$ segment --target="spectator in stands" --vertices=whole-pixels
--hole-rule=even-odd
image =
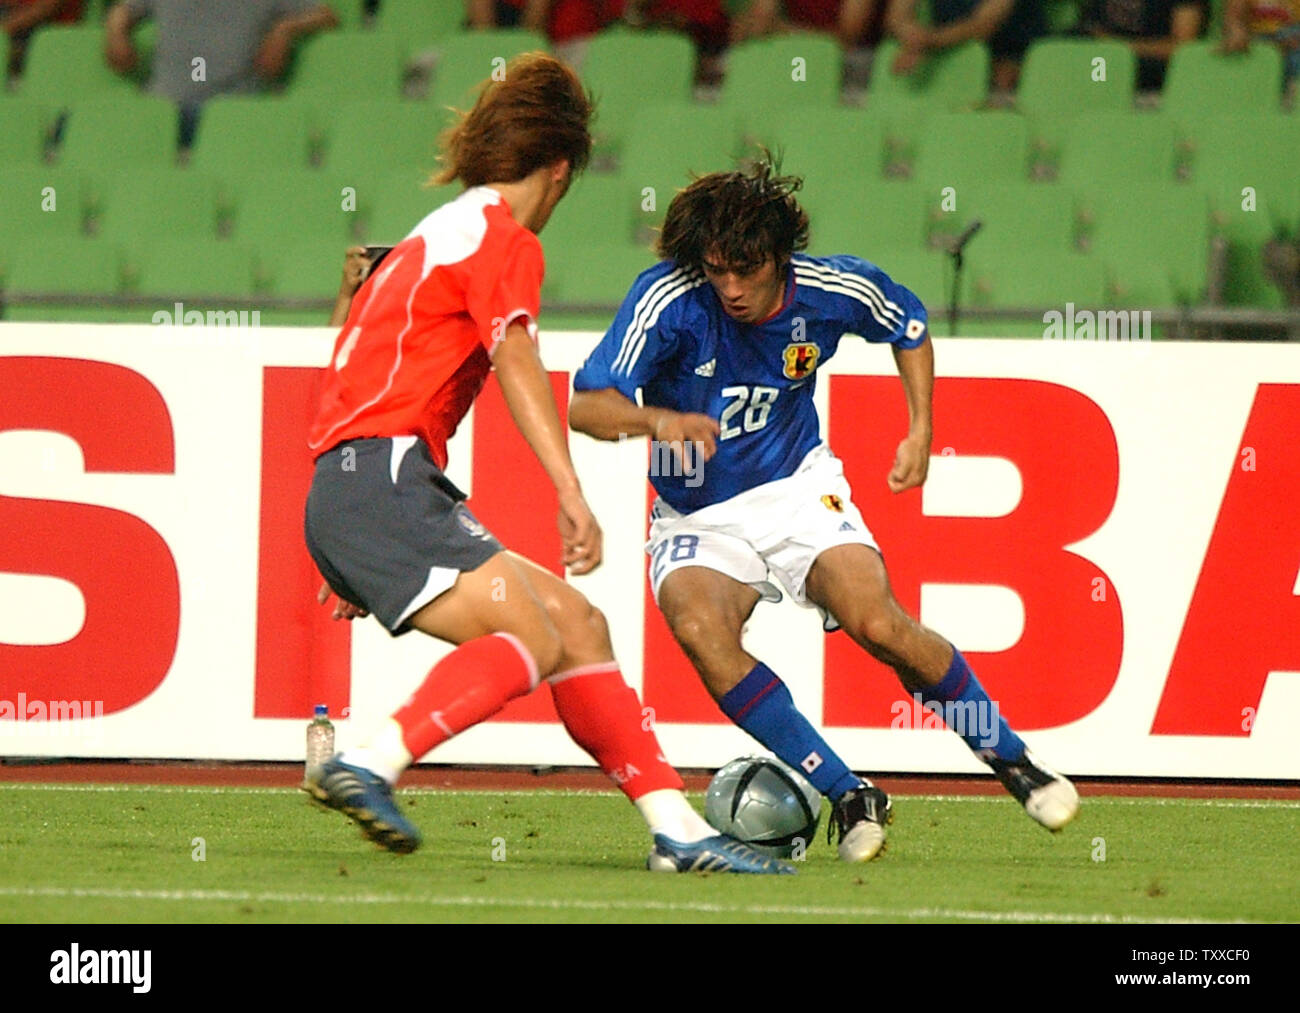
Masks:
[[[697,63],[696,70],[696,83],[705,86],[714,86],[721,83],[722,71],[722,57],[727,47],[730,34],[730,21],[722,0],[628,0],[623,17],[629,25],[651,29],[679,31],[690,36],[695,45]]]
[[[1223,19],[1223,47],[1228,52],[1245,52],[1252,38],[1273,41],[1281,49],[1285,63],[1287,87],[1291,87],[1300,74],[1300,0],[1228,0]]]
[[[83,0],[0,0],[0,28],[9,38],[8,76],[11,80],[21,73],[27,44],[33,31],[42,24],[54,22],[75,22],[81,19],[83,11]]]
[[[1138,90],[1146,92],[1158,91],[1162,88],[1168,62],[1176,47],[1200,37],[1207,23],[1208,0],[1088,0],[1082,10],[1079,24],[1084,33],[1100,39],[1115,39],[1128,43],[1138,58]]]
[[[733,43],[774,34],[805,30],[824,32],[835,36],[846,51],[877,44],[882,36],[886,0],[751,0],[732,21],[731,39]]]
[[[140,60],[130,34],[142,20],[152,17],[158,22],[158,38],[149,90],[176,102],[181,110],[181,144],[188,145],[197,122],[198,111],[204,101],[218,94],[254,92],[280,77],[287,67],[295,44],[309,35],[338,26],[338,18],[330,7],[315,0],[241,0],[237,3],[215,4],[207,0],[123,0],[110,10],[105,20],[105,54],[110,67],[123,74],[133,71]]]
[[[471,28],[516,27],[525,28],[545,34],[554,52],[570,63],[580,62],[581,42],[622,18],[626,0],[466,0],[467,20]]]
[[[917,0],[891,0],[888,24],[890,32],[899,39],[900,49],[891,68],[894,74],[906,75],[916,71],[928,54],[974,40],[988,44],[992,59],[992,88],[1005,93],[1014,89],[1025,53],[1032,42],[1049,30],[1040,0],[930,0],[930,26],[923,25],[917,15]]]

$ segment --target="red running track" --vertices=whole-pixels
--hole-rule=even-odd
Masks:
[[[0,761],[0,782],[141,784],[156,785],[296,787],[301,777],[302,765],[282,763],[214,763],[133,761],[89,762]],[[463,790],[612,790],[612,783],[598,771],[584,768],[468,767],[426,765],[410,769],[400,782],[402,787],[444,788]],[[1172,780],[1168,779],[1130,780],[1080,777],[1073,780],[1082,795],[1300,800],[1300,783],[1293,781]],[[888,793],[900,795],[998,795],[1004,790],[991,776],[889,775],[873,779]],[[703,791],[711,777],[710,771],[682,771],[688,790]]]

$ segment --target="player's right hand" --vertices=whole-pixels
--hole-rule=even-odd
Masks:
[[[697,413],[683,413],[664,410],[657,419],[652,435],[655,440],[670,445],[680,461],[686,444],[695,444],[694,460],[708,461],[716,454],[716,442],[721,432],[719,423],[709,416]]]
[[[580,491],[560,495],[558,524],[563,546],[563,562],[576,576],[591,572],[600,565],[603,557],[603,532]]]

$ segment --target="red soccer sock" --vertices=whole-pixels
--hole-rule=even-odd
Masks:
[[[650,722],[642,711],[638,696],[624,681],[616,661],[577,667],[549,679],[557,712],[573,740],[590,754],[631,800],[660,789],[682,790],[683,782],[675,770],[665,759]]]
[[[403,743],[415,761],[445,740],[493,715],[512,699],[529,692],[537,686],[538,672],[535,661],[523,643],[511,634],[496,633],[465,642],[435,665],[421,685],[392,717],[402,728]]]

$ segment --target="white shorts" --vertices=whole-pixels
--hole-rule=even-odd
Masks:
[[[844,544],[861,544],[879,550],[874,538],[851,499],[851,489],[843,474],[842,462],[822,443],[807,454],[793,475],[755,487],[732,498],[683,515],[660,498],[655,500],[646,550],[650,557],[650,581],[657,604],[662,581],[674,570],[693,565],[715,570],[756,589],[766,601],[781,601],[781,593],[768,577],[774,577],[799,606],[812,607],[804,594],[807,575],[818,555],[829,548]],[[825,622],[827,629],[838,628],[833,621]]]

